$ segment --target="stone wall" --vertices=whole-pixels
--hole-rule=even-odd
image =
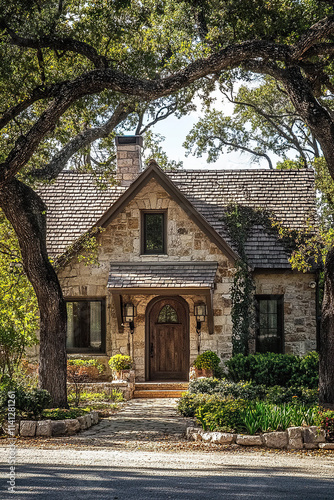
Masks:
[[[147,305],[156,295],[143,294],[139,295],[124,294],[123,301],[132,301],[137,308],[134,333],[132,337],[126,325],[122,334],[118,330],[113,296],[106,288],[110,262],[146,262],[213,261],[219,263],[214,286],[213,301],[214,323],[214,334],[209,336],[207,322],[203,323],[201,339],[201,352],[208,349],[214,350],[224,360],[228,359],[232,352],[231,337],[232,331],[230,290],[234,271],[233,264],[198,227],[162,187],[153,178],[98,237],[100,245],[98,259],[99,265],[86,265],[75,258],[63,269],[58,273],[64,293],[67,298],[106,298],[106,309],[107,315],[106,358],[117,353],[130,354],[134,356],[137,381],[145,381],[145,316]],[[311,275],[262,273],[256,275],[257,294],[285,294],[286,332],[286,351],[301,354],[315,347],[315,326],[314,291],[308,287]],[[160,210],[167,209],[167,255],[141,255],[140,238],[141,210]],[[179,289],[175,294],[184,298],[188,303],[190,314],[190,363],[194,360],[198,352],[198,336],[196,332],[196,321],[193,313],[195,301],[206,300],[203,295],[190,296],[182,293]]]
[[[256,294],[265,295],[269,294],[278,295],[284,295],[284,337],[285,353],[299,355],[303,355],[312,350],[316,350],[316,289],[314,288],[315,280],[314,274],[310,273],[305,274],[291,271],[285,271],[276,273],[264,272],[255,274],[256,290]]]

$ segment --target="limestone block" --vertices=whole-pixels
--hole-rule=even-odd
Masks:
[[[236,444],[248,446],[260,446],[263,444],[262,437],[261,435],[237,435],[236,440]]]
[[[51,422],[51,428],[52,436],[58,436],[65,435],[66,433],[66,425],[64,420],[57,420]]]
[[[228,433],[217,432],[213,432],[212,435],[212,443],[221,444],[230,444],[234,443],[236,438],[236,434]]]
[[[35,436],[36,430],[36,421],[31,421],[25,420],[20,422],[20,435],[24,437],[31,437]]]
[[[98,423],[99,422],[99,418],[98,413],[97,411],[91,411],[90,414],[91,415],[92,425],[94,425]]]
[[[86,421],[85,416],[79,416],[81,417],[77,417],[77,421],[79,422],[80,428],[82,430],[88,429],[87,428],[87,419]]]
[[[76,433],[80,430],[80,424],[77,419],[67,419],[65,420],[66,430],[66,434],[68,435],[72,435]]]
[[[298,427],[291,427],[287,429],[288,437],[288,444],[287,448],[290,449],[302,449],[303,447],[303,433],[302,428]]]
[[[13,431],[15,436],[19,435],[19,429],[20,425],[19,422],[15,422],[15,430],[11,425],[10,432],[8,432],[8,422],[6,421],[4,421],[2,425],[3,430],[5,434],[12,435]]]
[[[288,442],[288,434],[285,430],[285,432],[272,432],[263,434],[263,440],[265,445],[270,448],[284,448],[287,446]]]
[[[307,444],[315,444],[322,443],[326,441],[325,436],[325,430],[320,428],[316,426],[312,426],[305,428],[303,431],[303,435],[304,443]]]
[[[207,442],[211,442],[212,440],[212,434],[214,433],[208,432],[201,432],[201,436],[203,441]]]
[[[195,432],[191,435],[191,439],[194,441],[202,441],[202,436],[200,432]]]
[[[85,415],[84,417],[86,421],[87,428],[90,428],[92,424],[92,419],[90,414]]]
[[[186,432],[186,436],[189,440],[190,439],[193,433],[197,433],[201,430],[199,428],[195,427],[187,427]]]
[[[304,443],[304,448],[308,450],[314,449],[318,449],[319,445],[318,443]]]
[[[36,436],[50,437],[52,435],[51,420],[43,420],[37,422],[36,431]]]
[[[319,445],[318,445],[320,449],[330,450],[334,450],[334,442],[330,443],[319,443]]]

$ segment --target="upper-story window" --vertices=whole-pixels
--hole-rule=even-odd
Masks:
[[[165,211],[153,212],[142,212],[142,254],[166,254],[166,215],[167,215]]]

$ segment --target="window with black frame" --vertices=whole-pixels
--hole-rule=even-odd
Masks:
[[[256,352],[263,353],[268,352],[283,353],[283,295],[256,295]]]
[[[67,311],[67,350],[79,352],[105,352],[105,300],[78,300],[76,301],[66,301]]]
[[[166,212],[143,212],[142,217],[142,254],[166,254]]]

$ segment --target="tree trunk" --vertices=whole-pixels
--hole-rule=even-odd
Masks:
[[[67,321],[66,308],[58,278],[48,258],[46,247],[46,207],[40,198],[32,189],[15,178],[0,190],[0,204],[6,216],[13,226],[19,241],[23,262],[24,269],[36,293],[40,314],[40,346],[39,369],[39,383],[40,387],[50,392],[52,399],[52,406],[57,407],[67,407],[66,374],[67,357],[66,352],[66,325]]]
[[[325,267],[325,285],[322,312],[322,324],[320,336],[319,357],[319,400],[322,405],[334,405],[334,318],[334,247],[332,247],[327,255]]]

